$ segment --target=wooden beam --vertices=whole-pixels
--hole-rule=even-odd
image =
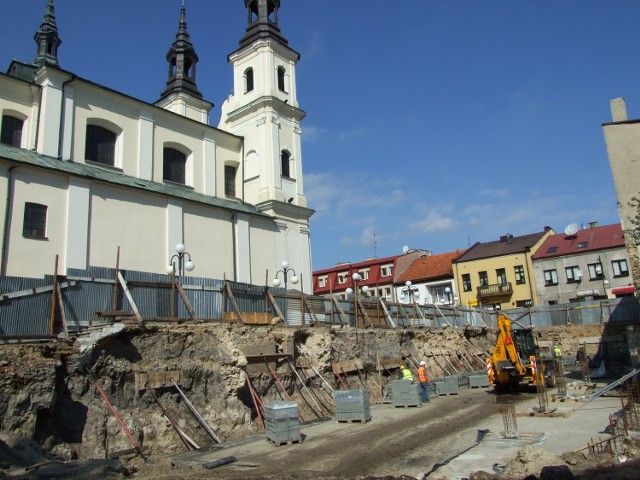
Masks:
[[[55,286],[51,285],[52,286],[46,286],[33,288],[10,293],[0,294],[0,301],[9,300],[9,299],[16,298],[49,292],[53,290]],[[67,282],[59,282],[58,285],[62,288],[66,288],[77,285],[80,282],[74,281]]]
[[[138,310],[134,300],[130,293],[125,280],[122,276],[121,272],[119,270],[118,275],[118,279],[131,306],[134,312],[135,317],[140,324],[143,324],[143,319],[141,315]]]
[[[183,289],[182,286],[178,280],[174,275],[174,279],[175,285],[182,299],[189,314],[192,319],[195,319],[196,315],[194,310]]]
[[[224,288],[228,295],[232,305],[232,307],[237,318],[237,321],[241,324],[243,324],[242,319],[241,312],[240,312],[234,296],[230,286],[229,283],[225,280]]]
[[[268,300],[270,301],[273,308],[276,314],[279,318],[281,320],[285,322],[286,324],[286,319],[275,300],[270,290],[271,289],[267,289],[267,292],[266,292]]]
[[[63,330],[65,338],[69,339],[66,317],[62,298],[62,294],[60,284],[56,282],[56,288],[57,296],[60,312]]]

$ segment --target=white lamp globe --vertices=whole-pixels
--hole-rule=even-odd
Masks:
[[[185,249],[185,245],[181,243],[177,243],[175,247],[175,251],[179,254],[180,254],[184,253]]]
[[[359,273],[355,273],[352,275],[352,279],[355,281],[360,281],[362,279]]]
[[[281,262],[281,266],[283,269],[287,269],[289,266],[289,262],[285,260]]]
[[[189,260],[185,264],[185,270],[189,271],[193,271],[195,267],[195,263],[194,262]]]
[[[281,283],[281,282],[278,278],[274,279],[272,283],[274,286],[275,287],[279,287]]]
[[[293,284],[297,284],[299,282],[299,278],[295,275],[291,277],[291,281]]]
[[[414,295],[417,299],[420,295],[420,291],[416,289],[414,292]]]
[[[451,289],[450,287],[446,287],[445,289],[445,293],[449,294],[451,293]]]
[[[365,285],[365,286],[362,287],[362,291],[365,295],[366,294],[369,292],[369,287]]]
[[[166,268],[166,273],[169,274],[173,274],[174,272],[174,265],[168,265]]]
[[[405,284],[407,287],[411,287],[412,283],[410,280],[407,280],[405,283]]]
[[[349,288],[348,287],[345,291],[347,295],[352,295],[353,293],[353,289]]]

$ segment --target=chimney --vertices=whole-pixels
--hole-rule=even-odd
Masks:
[[[610,106],[613,119],[614,122],[623,122],[628,120],[628,118],[625,100],[621,97],[610,101]]]
[[[586,228],[592,229],[598,227],[598,223],[597,221],[593,221],[588,223],[588,227]]]

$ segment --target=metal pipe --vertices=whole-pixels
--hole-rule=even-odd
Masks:
[[[171,381],[172,383],[185,403],[201,425],[205,430],[217,443],[221,443],[220,439],[216,435],[204,420],[189,400],[176,383],[172,378]]]
[[[18,168],[21,164],[17,163],[8,168],[7,174],[7,196],[5,209],[4,228],[4,232],[2,240],[2,250],[0,262],[1,262],[0,269],[0,276],[4,277],[6,274],[6,253],[9,230],[8,228],[9,224],[9,216],[11,212],[13,201],[13,182],[12,173],[14,169]]]

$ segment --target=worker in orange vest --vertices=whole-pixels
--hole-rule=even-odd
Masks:
[[[426,363],[425,361],[420,361],[420,365],[418,369],[418,378],[422,390],[421,397],[423,403],[429,402],[429,376],[427,372]]]

